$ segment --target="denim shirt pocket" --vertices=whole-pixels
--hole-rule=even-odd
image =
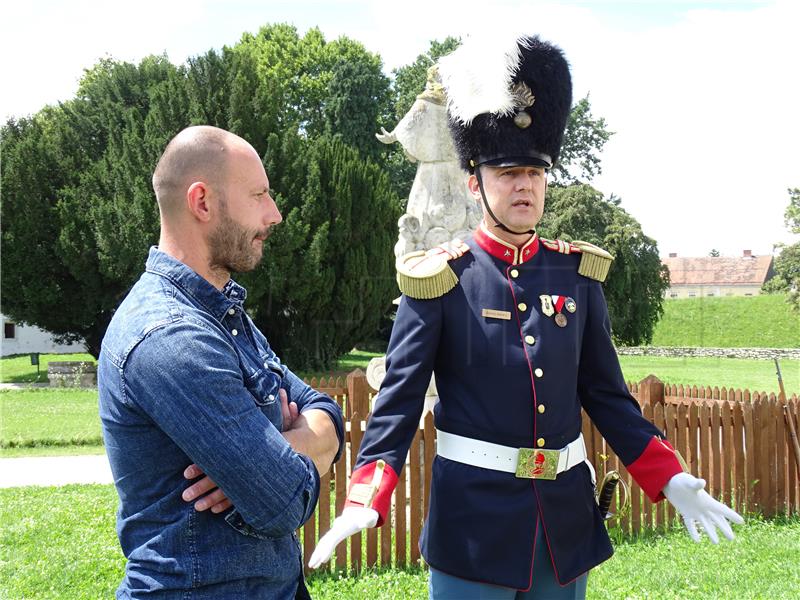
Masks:
[[[282,414],[279,399],[279,392],[282,386],[283,378],[283,372],[281,368],[274,368],[266,361],[267,368],[254,370],[245,380],[245,386],[253,397],[256,404],[275,427],[280,431],[282,430]]]

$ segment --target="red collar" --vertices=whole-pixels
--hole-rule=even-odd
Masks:
[[[522,264],[532,259],[539,249],[539,241],[538,234],[534,233],[530,240],[520,248],[501,240],[487,229],[483,221],[474,233],[474,239],[482,249],[494,257],[510,264],[515,265]]]

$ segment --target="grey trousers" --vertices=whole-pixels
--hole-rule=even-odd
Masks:
[[[588,573],[584,574],[566,586],[561,586],[556,579],[548,549],[543,533],[544,529],[540,525],[537,529],[534,558],[533,582],[530,590],[524,592],[509,588],[462,579],[431,568],[429,584],[429,600],[584,600],[586,595]]]

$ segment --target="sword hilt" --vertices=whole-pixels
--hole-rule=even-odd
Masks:
[[[604,477],[597,500],[599,509],[604,519],[608,519],[612,516],[608,512],[617,486],[620,480],[619,472],[615,471],[611,471]]]

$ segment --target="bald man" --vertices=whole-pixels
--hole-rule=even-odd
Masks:
[[[116,598],[202,599],[307,598],[296,531],[312,514],[318,498],[320,478],[340,454],[344,438],[341,411],[333,400],[306,385],[284,366],[244,310],[246,290],[230,278],[232,273],[253,270],[262,259],[264,242],[281,219],[262,162],[253,147],[238,136],[212,126],[183,129],[167,146],[156,167],[152,180],[162,222],[159,245],[150,249],[145,271],[117,310],[103,340],[98,369],[101,420],[106,447],[120,501],[116,524],[120,543],[128,562]]]

